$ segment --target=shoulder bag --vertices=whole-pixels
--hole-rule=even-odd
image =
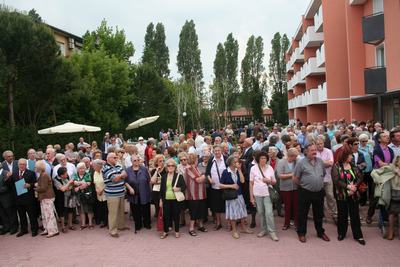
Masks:
[[[271,185],[268,185],[269,196],[271,200],[272,203],[275,204],[279,202],[280,198],[279,194],[275,188]],[[263,178],[265,178],[264,173],[258,163],[257,165],[261,174]]]
[[[237,199],[238,196],[237,191],[236,189],[228,188],[226,189],[222,189],[222,199],[225,200],[232,200]],[[217,162],[215,162],[216,164],[217,172],[220,180],[219,168],[218,170],[218,167]],[[237,183],[237,181],[234,181],[234,183]],[[233,178],[232,179],[233,181]]]
[[[185,200],[185,196],[183,192],[180,191],[176,192],[174,190],[174,193],[175,197],[178,202],[181,202]],[[178,181],[181,175],[179,173],[176,178],[175,184],[174,187],[175,189],[177,186]]]

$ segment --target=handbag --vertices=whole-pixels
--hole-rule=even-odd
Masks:
[[[181,202],[185,200],[185,194],[184,196],[183,192],[180,191],[176,192],[174,190],[174,193],[175,197],[178,202]],[[179,173],[176,179],[176,181],[174,187],[175,188],[176,188],[178,180],[180,176],[180,175]]]
[[[228,188],[227,189],[223,189],[222,194],[222,199],[225,200],[232,200],[237,199],[238,196],[237,191],[236,189]],[[220,176],[218,166],[216,162],[215,162],[217,166],[217,172],[220,179]],[[232,180],[234,180],[234,183],[237,183],[237,179],[236,182],[232,177]]]
[[[268,185],[269,196],[272,203],[275,204],[279,202],[280,198],[280,196],[276,189],[271,185]],[[257,165],[258,167],[261,174],[262,174],[263,178],[265,178],[264,174],[259,165],[258,163]]]
[[[160,207],[159,212],[157,218],[157,229],[158,231],[162,231],[164,230],[163,215],[163,209],[164,208]]]

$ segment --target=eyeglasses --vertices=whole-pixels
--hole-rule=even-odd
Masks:
[[[132,162],[136,162],[140,160],[134,159],[136,160],[132,160]]]
[[[175,165],[167,165],[167,167],[175,167]]]
[[[364,143],[369,142],[366,140],[363,140],[359,142]]]
[[[359,143],[355,143],[352,145],[359,145]]]
[[[187,159],[186,158],[182,158],[182,159],[179,160],[181,161],[187,161]]]
[[[114,159],[118,159],[118,157],[111,157]]]

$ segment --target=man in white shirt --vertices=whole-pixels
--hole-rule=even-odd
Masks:
[[[400,128],[395,128],[390,132],[391,142],[388,146],[393,150],[394,154],[394,158],[397,158],[395,157],[400,156]]]
[[[138,139],[138,144],[137,142],[136,146],[138,150],[138,154],[143,160],[144,158],[144,157],[146,145],[144,142],[144,139],[141,135]]]
[[[195,146],[197,149],[200,148],[203,143],[204,143],[203,130],[200,130],[198,133],[198,134],[195,139]]]
[[[82,147],[86,147],[88,145],[85,141],[84,143],[84,138],[82,137],[79,138],[79,143],[77,145],[78,150]]]
[[[69,162],[67,162],[66,156],[62,154],[57,154],[57,161],[61,163],[57,165],[53,168],[52,176],[53,180],[57,175],[57,172],[58,170],[61,166],[67,168],[67,172],[69,177],[74,177],[72,176],[76,173],[76,169],[75,165]]]

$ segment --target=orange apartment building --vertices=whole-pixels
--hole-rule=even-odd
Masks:
[[[304,123],[309,122],[330,121],[336,119],[344,118],[348,121],[354,119],[359,120],[374,120],[381,121],[389,128],[400,124],[400,0],[311,0],[309,5],[296,31],[286,55],[287,66],[287,74],[289,118],[292,122],[298,119]]]
[[[79,53],[82,49],[83,44],[83,40],[82,37],[80,37],[48,24],[46,25],[52,30],[56,42],[59,47],[60,51],[60,55],[61,55],[67,58],[71,56],[74,53]]]

